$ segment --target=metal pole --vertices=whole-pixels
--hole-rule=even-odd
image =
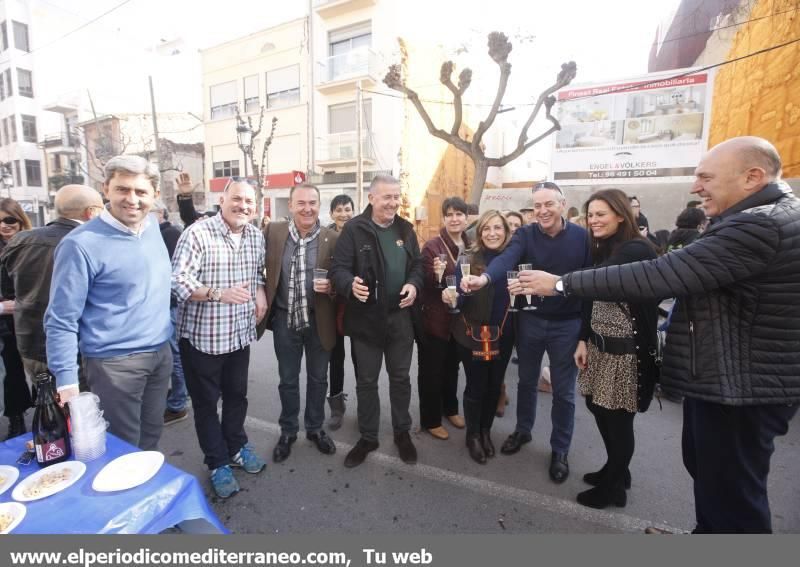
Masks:
[[[156,161],[159,172],[162,170],[160,157],[159,136],[157,121],[157,117],[154,94],[152,75],[148,75],[151,104],[151,109],[155,143]]]
[[[244,146],[240,146],[241,149],[243,153],[244,159],[244,177],[247,178],[248,176],[248,166],[247,168],[248,160],[248,154],[247,150]]]
[[[315,98],[314,81],[314,42],[313,9],[312,4],[314,0],[308,0],[308,70],[309,68],[308,79],[307,93],[308,99],[308,126],[307,130],[308,138],[308,150],[307,177],[309,178],[315,170],[315,107],[314,102]]]
[[[363,210],[363,185],[362,142],[363,99],[361,81],[357,81],[357,102],[356,106],[357,118],[356,122],[357,128],[356,135],[357,139],[356,158],[357,160],[356,175],[357,207],[359,215]]]

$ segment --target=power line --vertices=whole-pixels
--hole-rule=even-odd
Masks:
[[[30,51],[23,54],[24,55],[29,55],[31,54],[47,48],[96,22],[104,17],[131,2],[133,0],[123,0],[122,2],[106,11],[94,18],[82,24],[50,42],[40,46]]]
[[[678,74],[640,83],[614,90],[613,93],[624,92],[630,90],[636,90],[651,85],[682,78],[689,75],[706,71],[740,61],[800,42],[800,37],[795,39],[750,53],[736,58],[694,69]],[[363,89],[363,92],[394,98],[402,99],[406,98],[405,95],[396,95],[388,93]],[[420,102],[433,104],[455,105],[453,101],[441,101],[424,99],[420,99]],[[502,106],[520,107],[525,106],[533,106],[537,103],[527,102],[525,103],[503,103]],[[493,103],[462,103],[463,106],[484,107],[491,107]],[[587,95],[570,99],[571,100],[579,100],[601,96],[612,93]]]

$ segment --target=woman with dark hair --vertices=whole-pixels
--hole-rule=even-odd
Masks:
[[[459,360],[456,345],[451,332],[452,317],[441,300],[441,290],[446,277],[456,273],[458,256],[471,244],[466,234],[468,206],[460,197],[450,197],[442,203],[442,227],[438,236],[427,241],[421,251],[425,280],[425,285],[421,293],[424,333],[418,339],[418,392],[420,400],[420,425],[422,430],[426,430],[435,438],[445,440],[449,438],[449,433],[442,425],[443,414],[455,428],[464,428],[464,420],[459,414],[457,393]]]
[[[31,391],[26,380],[23,363],[17,348],[13,318],[15,303],[14,298],[2,298],[0,305],[0,341],[2,345],[2,362],[5,368],[4,392],[5,414],[10,420],[6,440],[26,432],[24,417],[25,411],[32,406]],[[18,202],[10,198],[0,199],[0,252],[15,234],[23,230],[30,230],[32,226],[30,221]]]
[[[516,230],[525,224],[524,218],[522,214],[516,211],[507,211],[504,215],[509,225],[509,228],[512,235],[516,232]]]
[[[630,487],[629,465],[634,451],[633,420],[637,412],[646,412],[652,398],[657,372],[655,357],[657,341],[656,331],[658,305],[655,301],[636,303],[594,301],[585,303],[582,331],[574,359],[580,370],[578,380],[581,392],[585,396],[588,409],[594,416],[607,452],[607,461],[599,471],[584,475],[583,480],[594,487],[577,495],[577,501],[584,506],[601,509],[611,505],[624,507],[626,503],[626,488]],[[610,266],[656,258],[654,247],[640,232],[634,212],[625,193],[617,189],[608,189],[595,192],[583,206],[589,228],[591,250],[595,266]]]
[[[705,213],[703,209],[692,207],[686,209],[680,213],[676,220],[676,228],[669,236],[666,247],[667,252],[687,246],[699,237],[700,233],[700,229],[706,221]]]
[[[495,457],[495,449],[490,435],[505,373],[511,356],[514,340],[513,326],[509,312],[509,296],[506,279],[502,278],[491,283],[473,294],[459,297],[460,313],[454,316],[453,335],[458,344],[457,349],[466,374],[466,385],[463,404],[466,422],[466,444],[471,458],[479,464],[485,464],[488,458]],[[467,255],[470,267],[470,275],[481,275],[489,263],[501,253],[510,240],[510,229],[504,216],[494,209],[481,214],[476,226],[476,242]],[[449,293],[446,289],[442,294],[442,301],[447,302],[450,298]],[[461,273],[457,273],[457,290],[460,286]]]
[[[345,303],[341,296],[337,296],[337,340],[331,353],[329,368],[329,395],[327,399],[330,409],[330,415],[327,426],[332,430],[338,430],[341,426],[346,409],[346,395],[343,391],[344,380],[345,342],[343,331],[343,322]],[[355,208],[352,198],[346,194],[340,194],[333,198],[330,205],[330,216],[333,222],[327,227],[340,233],[346,222],[353,217]],[[351,358],[354,368],[356,364],[351,342]]]

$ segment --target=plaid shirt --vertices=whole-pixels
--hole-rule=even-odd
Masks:
[[[179,337],[188,339],[195,348],[205,353],[214,355],[227,353],[242,349],[256,340],[255,299],[257,286],[265,286],[265,245],[263,235],[258,229],[248,223],[244,228],[238,250],[228,227],[219,213],[213,217],[195,222],[184,230],[178,242],[173,259],[172,290],[178,301],[177,332]],[[202,287],[225,289],[243,282],[250,282],[250,290],[253,300],[245,304],[235,305],[204,301],[190,301],[192,293]]]

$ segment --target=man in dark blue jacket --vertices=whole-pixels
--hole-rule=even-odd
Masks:
[[[501,452],[508,455],[518,452],[523,445],[531,441],[536,412],[538,379],[543,355],[547,352],[550,362],[553,403],[551,412],[552,430],[550,441],[552,451],[549,473],[554,482],[561,483],[568,477],[569,469],[567,457],[574,429],[576,366],[573,357],[577,345],[581,324],[582,300],[575,298],[535,298],[531,301],[536,310],[522,310],[518,315],[519,382],[517,404],[517,422],[515,430],[502,445]],[[485,274],[479,277],[465,278],[464,288],[479,289],[491,281],[505,278],[507,271],[517,271],[519,264],[531,264],[533,268],[559,274],[563,274],[592,265],[586,229],[565,220],[566,200],[561,190],[554,182],[543,182],[533,187],[533,206],[536,222],[519,228],[502,254],[490,263]],[[510,291],[514,291],[519,284],[511,284]]]

